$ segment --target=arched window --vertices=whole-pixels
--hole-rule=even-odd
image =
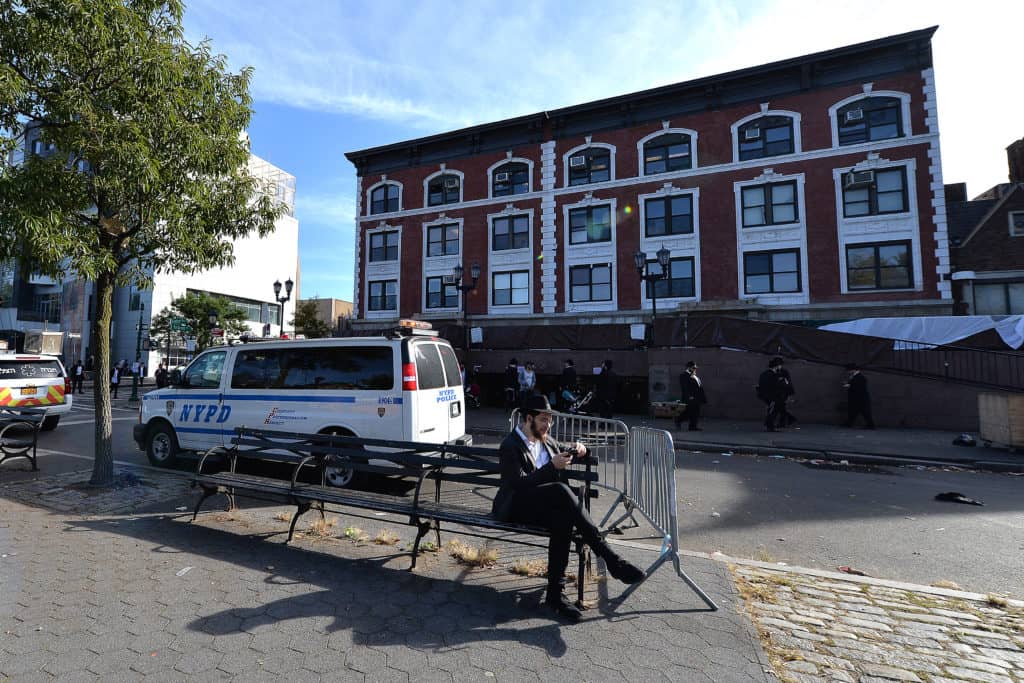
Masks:
[[[461,178],[457,175],[452,173],[442,173],[431,179],[428,184],[428,206],[433,206],[457,203],[460,201]]]
[[[795,153],[794,133],[794,120],[788,116],[762,116],[740,126],[737,131],[738,139],[739,160],[743,161]]]
[[[396,184],[389,183],[378,186],[371,191],[371,204],[370,211],[371,215],[385,213],[395,212],[400,210],[400,186]]]
[[[643,174],[647,175],[688,169],[692,168],[691,136],[687,134],[669,133],[654,138],[645,143],[643,147]]]
[[[529,167],[526,163],[518,162],[510,162],[495,168],[492,173],[492,196],[496,197],[528,193],[530,185]]]
[[[903,137],[902,102],[897,97],[874,96],[863,98],[839,108],[837,112],[838,144],[842,146],[894,138]]]
[[[595,145],[576,152],[568,158],[569,172],[569,185],[573,186],[607,181],[611,179],[612,165],[612,151],[610,147],[600,146]]]

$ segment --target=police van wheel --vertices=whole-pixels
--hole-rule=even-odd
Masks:
[[[60,419],[60,415],[53,415],[44,417],[40,427],[41,431],[51,431],[55,429],[58,425]]]
[[[352,468],[346,467],[328,465],[325,469],[325,478],[328,485],[333,487],[344,488],[351,487],[359,481],[361,473]],[[354,436],[349,432],[338,429],[332,429],[322,432],[322,434],[344,436]]]
[[[159,467],[169,467],[174,461],[179,448],[176,436],[172,428],[168,425],[160,423],[150,429],[147,438],[146,454],[149,461],[152,465]]]

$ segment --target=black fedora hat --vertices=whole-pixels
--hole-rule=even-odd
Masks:
[[[540,394],[536,394],[527,398],[524,403],[523,409],[524,413],[539,412],[553,413],[554,412],[546,396]]]

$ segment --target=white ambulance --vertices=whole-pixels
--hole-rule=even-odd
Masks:
[[[40,428],[45,431],[56,429],[61,416],[70,412],[72,408],[71,380],[57,356],[0,351],[0,410],[18,411],[23,408],[45,409],[46,413]]]
[[[472,443],[465,433],[464,400],[459,364],[450,343],[436,336],[427,322],[405,320],[388,336],[272,341],[208,348],[179,373],[172,373],[172,386],[144,394],[140,409],[140,422],[133,430],[134,439],[153,465],[168,466],[181,451],[201,452],[218,445],[228,445],[237,426],[301,433],[332,434],[432,443]],[[328,479],[335,486],[350,485],[354,473],[349,469],[329,468]]]

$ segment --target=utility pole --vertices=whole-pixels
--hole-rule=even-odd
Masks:
[[[139,401],[138,392],[139,373],[142,367],[141,362],[141,342],[143,326],[144,303],[140,303],[140,312],[137,327],[137,340],[135,361],[138,371],[133,373],[132,378],[132,391],[128,402],[135,402]]]

